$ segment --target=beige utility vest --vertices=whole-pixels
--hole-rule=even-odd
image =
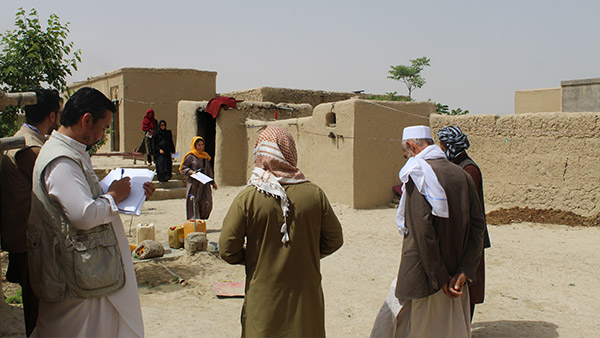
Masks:
[[[87,298],[103,296],[122,288],[125,283],[125,275],[119,246],[111,223],[102,224],[88,230],[80,230],[71,225],[60,204],[50,199],[44,181],[44,170],[54,160],[61,157],[67,157],[74,161],[82,170],[90,187],[93,198],[97,198],[101,193],[99,181],[92,168],[86,165],[80,154],[61,138],[52,135],[42,148],[37,158],[33,174],[33,188],[31,212],[29,219],[27,234],[28,260],[31,284],[35,294],[46,301],[62,301],[67,292],[73,298]]]

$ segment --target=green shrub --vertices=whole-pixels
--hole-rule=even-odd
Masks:
[[[21,304],[23,303],[22,296],[22,290],[23,289],[19,288],[14,295],[12,295],[8,297],[5,296],[6,303],[11,304]]]

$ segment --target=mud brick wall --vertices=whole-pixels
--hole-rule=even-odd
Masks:
[[[510,207],[551,208],[574,212],[581,215],[588,216],[600,213],[600,112],[582,112],[580,113],[538,113],[501,116],[493,115],[476,115],[456,116],[434,115],[430,116],[430,125],[435,136],[440,128],[449,125],[458,125],[469,138],[471,145],[468,153],[481,168],[484,182],[484,191],[486,203],[495,207]]]

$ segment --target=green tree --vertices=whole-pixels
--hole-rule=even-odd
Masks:
[[[436,103],[436,111],[438,114],[445,115],[464,115],[469,114],[469,110],[463,110],[460,108],[453,109],[449,109],[449,105],[444,105],[440,103]]]
[[[417,88],[420,88],[426,83],[424,78],[421,77],[420,73],[426,66],[430,66],[430,59],[426,57],[423,57],[408,61],[412,62],[410,66],[402,65],[394,66],[390,66],[391,70],[387,72],[391,75],[386,78],[404,82],[408,90],[408,96],[411,101],[412,99],[412,91]]]
[[[81,60],[81,50],[73,50],[73,42],[67,41],[69,23],[62,25],[57,15],[51,14],[47,21],[47,28],[43,29],[35,9],[31,9],[28,15],[22,7],[16,13],[15,25],[16,29],[11,31],[7,30],[4,34],[0,34],[1,39],[0,44],[2,50],[0,54],[0,88],[6,92],[22,92],[34,87],[51,87],[56,89],[60,92],[65,92],[67,88],[66,77],[72,74],[72,70],[77,70],[77,65]],[[6,107],[0,116],[0,136],[11,136],[17,129],[16,107]]]

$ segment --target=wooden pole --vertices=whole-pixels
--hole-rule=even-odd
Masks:
[[[25,146],[25,140],[24,136],[14,136],[12,137],[0,138],[0,151],[3,151],[2,152],[6,150],[24,148]]]
[[[36,104],[37,100],[36,93],[34,92],[9,93],[5,93],[0,90],[0,110],[5,108],[7,106],[19,106]]]

